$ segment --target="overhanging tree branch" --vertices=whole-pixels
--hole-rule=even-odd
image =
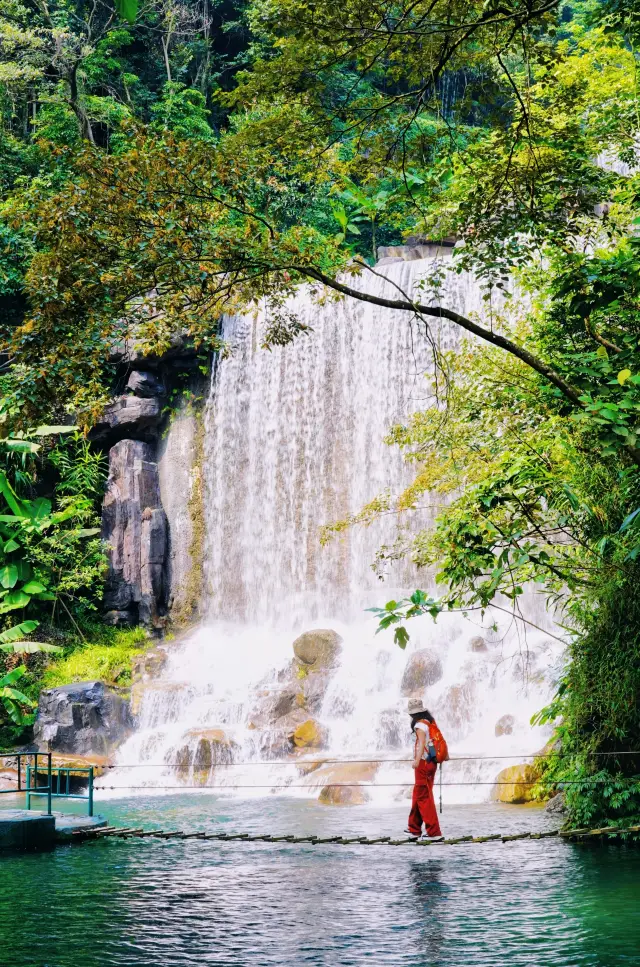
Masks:
[[[565,399],[581,410],[586,409],[578,390],[569,383],[549,365],[509,338],[484,327],[453,310],[440,306],[428,306],[413,302],[407,299],[389,299],[364,292],[344,284],[312,267],[295,265],[291,267],[301,274],[349,297],[385,308],[410,312],[451,321],[481,339],[509,353],[523,362],[546,379],[560,391]],[[633,462],[640,466],[640,449],[626,444],[624,448]]]
[[[483,327],[453,310],[438,306],[428,306],[401,299],[388,299],[357,290],[338,281],[313,268],[304,266],[295,266],[297,271],[347,296],[386,308],[417,313],[436,318],[443,318],[453,322],[481,339],[506,351],[518,358],[558,388],[566,399],[579,408],[584,408],[579,392],[565,380],[551,367],[523,347],[504,336]]]

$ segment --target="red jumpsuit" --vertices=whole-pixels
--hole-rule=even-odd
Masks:
[[[436,762],[428,762],[423,758],[415,772],[415,781],[412,800],[412,806],[408,822],[408,827],[412,835],[420,836],[422,832],[422,823],[426,828],[426,835],[434,837],[441,835],[440,827],[433,792],[433,787],[437,766]]]

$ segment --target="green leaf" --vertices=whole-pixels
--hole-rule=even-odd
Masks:
[[[33,573],[32,568],[29,562],[23,559],[16,562],[18,570],[19,579],[23,581],[27,581],[31,578]]]
[[[43,425],[45,426],[40,426],[33,431],[34,435],[39,436],[47,436],[70,433],[79,430],[79,426],[55,425]]]
[[[21,679],[27,670],[25,664],[17,667],[0,678],[0,686],[9,686],[14,684]]]
[[[9,450],[15,452],[26,452],[34,454],[40,450],[40,446],[31,441],[21,440],[9,440],[1,441],[8,451]]]
[[[399,628],[395,629],[394,638],[395,643],[403,650],[405,649],[407,644],[409,640],[409,634],[404,626],[400,626]]]
[[[51,653],[60,653],[63,649],[59,646],[54,645],[46,642],[28,641],[23,640],[5,644],[0,644],[0,651],[9,653],[22,654]]]
[[[25,593],[31,595],[40,593],[46,591],[46,587],[39,582],[35,580],[31,580],[23,586],[21,590]]]
[[[5,553],[10,553],[18,549],[20,545],[13,539],[6,542],[3,549]]]
[[[7,629],[0,633],[0,643],[11,642],[15,641],[25,635],[29,634],[37,628],[39,624],[39,622],[35,620],[27,620]]]
[[[608,358],[608,354],[607,349],[603,346],[599,346],[598,350],[596,351],[596,355],[601,358]]]
[[[629,369],[624,369],[618,373],[617,378],[618,383],[623,386],[626,381],[630,378],[632,374]]]
[[[24,501],[25,508],[30,518],[36,520],[41,520],[50,515],[52,507],[51,502],[47,499],[43,497],[38,497],[31,501]]]
[[[633,523],[637,517],[640,512],[640,508],[638,508],[627,516],[623,522],[619,529],[619,533],[621,533],[628,529]]]
[[[0,583],[3,588],[13,588],[17,582],[19,574],[18,572],[18,568],[14,563],[3,567],[0,571]]]
[[[26,594],[21,590],[13,590],[4,598],[0,611],[3,612],[26,606],[31,599],[30,595]]]

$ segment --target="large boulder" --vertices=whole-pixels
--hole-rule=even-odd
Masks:
[[[507,767],[500,772],[496,778],[496,783],[491,792],[491,799],[498,802],[514,804],[521,804],[534,801],[536,797],[533,793],[534,786],[540,776],[536,766],[529,764],[520,764]]]
[[[92,681],[43,690],[40,694],[38,713],[34,729],[34,738],[39,750],[85,756],[108,756],[132,733],[133,725],[129,704],[123,694],[99,681]]]
[[[185,734],[183,745],[167,755],[168,762],[175,765],[177,778],[183,780],[192,779],[197,785],[207,785],[216,766],[231,764],[239,747],[222,729],[192,729]]]
[[[158,472],[154,450],[149,444],[132,440],[122,440],[111,448],[109,456],[109,473],[102,513],[102,536],[108,546],[109,569],[105,586],[104,605],[107,612],[125,614],[154,627],[161,626],[166,598],[164,565],[167,545],[167,521],[161,505]]]
[[[410,696],[420,692],[424,689],[437,683],[443,677],[443,667],[440,659],[434,651],[425,648],[415,652],[410,656],[401,681],[401,691],[404,696]]]
[[[318,723],[312,719],[307,719],[295,728],[290,735],[290,740],[295,749],[313,749],[322,748],[326,742],[326,733]]]
[[[370,801],[367,786],[374,779],[379,765],[374,762],[348,763],[328,764],[312,772],[308,778],[308,784],[316,787],[321,786],[318,801],[326,805],[359,805]]]
[[[314,629],[299,636],[293,643],[293,648],[295,656],[305,670],[315,669],[330,668],[335,665],[342,643],[341,637],[334,631],[327,629]]]
[[[272,697],[271,708],[271,714],[274,721],[288,715],[304,705],[304,697],[301,691],[294,686],[290,686],[277,693]]]

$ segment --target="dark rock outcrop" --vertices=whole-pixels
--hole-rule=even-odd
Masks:
[[[544,808],[545,812],[556,815],[561,815],[566,813],[566,809],[565,796],[563,791],[562,791],[555,794],[546,804]]]
[[[100,419],[90,431],[90,437],[93,442],[110,445],[125,439],[132,439],[153,443],[157,438],[162,415],[162,404],[158,397],[144,397],[136,395],[124,395],[116,398],[113,403],[106,407]]]
[[[152,627],[161,627],[166,599],[164,569],[167,541],[167,522],[161,505],[158,472],[154,448],[141,441],[123,440],[111,448],[109,456],[109,474],[102,514],[102,535],[108,545],[109,569],[105,588],[104,605],[110,621],[114,623],[127,623],[124,613]]]
[[[192,341],[185,334],[173,333],[170,338],[168,347],[160,354],[145,352],[140,348],[135,338],[127,337],[115,343],[109,357],[109,362],[141,370],[153,369],[174,370],[179,373],[191,369],[197,369],[199,364],[198,351],[194,346]]]
[[[92,681],[43,690],[40,695],[37,719],[34,728],[34,739],[40,750],[86,756],[96,755],[107,756],[127,738],[133,729],[133,725],[128,702],[124,695],[98,681]]]
[[[129,377],[126,389],[138,397],[145,398],[160,397],[164,395],[165,391],[163,382],[157,375],[149,371],[137,370],[133,370]]]

